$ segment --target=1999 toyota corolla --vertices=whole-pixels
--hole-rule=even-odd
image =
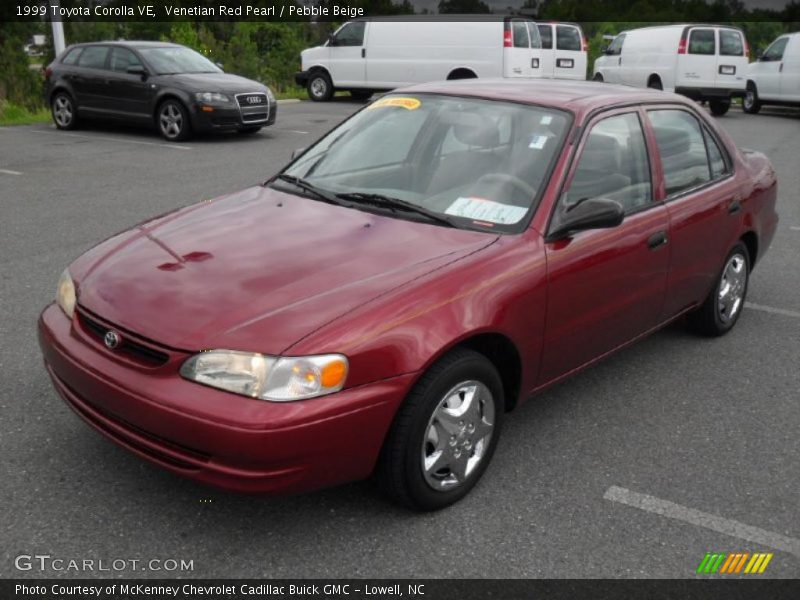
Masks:
[[[696,105],[677,95],[590,83],[473,80],[421,85],[381,98],[332,130],[266,184],[163,215],[105,241],[70,264],[58,284],[57,301],[42,312],[39,333],[47,368],[59,393],[85,421],[120,445],[168,470],[229,489],[259,492],[300,492],[375,475],[389,495],[416,509],[437,509],[459,500],[476,484],[492,458],[505,414],[534,393],[685,314],[700,332],[716,336],[728,332],[741,316],[750,271],[770,245],[777,223],[775,174],[763,154],[740,150]]]

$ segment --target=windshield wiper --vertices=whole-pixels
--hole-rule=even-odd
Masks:
[[[442,225],[455,228],[459,227],[448,217],[407,201],[401,199],[373,193],[350,192],[336,194],[337,198],[358,203],[368,204],[374,206],[391,210],[400,210],[417,214],[422,216],[433,222]]]
[[[346,203],[333,194],[316,186],[302,178],[286,174],[279,174],[274,179],[287,182],[302,190],[307,194],[311,195],[317,199],[333,204],[340,205],[346,205]],[[266,183],[272,183],[273,180]]]

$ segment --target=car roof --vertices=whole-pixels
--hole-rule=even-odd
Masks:
[[[155,41],[120,40],[111,40],[107,41],[89,42],[85,43],[75,44],[75,46],[111,45],[118,46],[138,48],[161,47],[182,47],[181,45],[169,42]]]
[[[629,104],[662,102],[667,103],[691,104],[684,96],[658,90],[590,81],[576,81],[549,79],[516,79],[499,78],[495,79],[467,79],[425,83],[397,90],[393,93],[435,93],[498,100],[505,100],[568,110],[577,114],[586,113],[599,109]]]

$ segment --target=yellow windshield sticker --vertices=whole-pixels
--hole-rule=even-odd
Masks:
[[[368,108],[371,109],[382,107],[401,107],[410,110],[415,110],[419,108],[421,104],[421,101],[415,98],[407,97],[388,97],[379,100],[370,105]]]

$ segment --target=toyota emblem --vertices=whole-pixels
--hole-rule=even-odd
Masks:
[[[104,337],[104,343],[108,349],[114,349],[118,347],[121,341],[120,335],[116,331],[109,330]]]

